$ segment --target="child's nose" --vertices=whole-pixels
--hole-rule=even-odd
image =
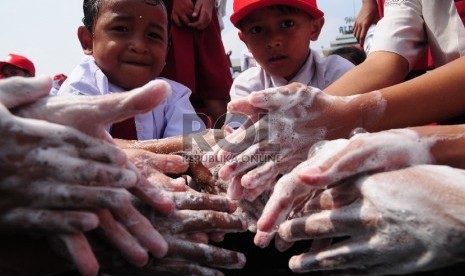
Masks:
[[[138,38],[133,38],[131,41],[130,46],[130,50],[137,53],[146,53],[148,52],[148,48],[146,43],[144,39]]]

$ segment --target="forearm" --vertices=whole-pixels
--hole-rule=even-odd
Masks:
[[[446,165],[458,168],[465,169],[465,125],[446,125],[444,126],[425,126],[412,128],[412,130],[416,131],[422,139],[431,139],[435,141],[431,149],[435,164]]]
[[[380,90],[387,103],[386,110],[383,118],[373,130],[380,130],[394,128],[425,125],[434,122],[439,122],[462,115],[465,110],[465,69],[465,58],[461,58],[442,67],[436,69],[412,80],[390,87]]]
[[[327,94],[338,96],[343,96],[359,94],[368,92],[386,87],[402,82],[408,72],[408,62],[401,56],[397,54],[388,52],[376,52],[371,54],[370,54],[364,62],[348,72],[324,90]]]

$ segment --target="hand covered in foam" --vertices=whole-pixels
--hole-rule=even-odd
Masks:
[[[268,244],[271,231],[277,227],[288,218],[294,216],[300,212],[304,202],[310,198],[321,189],[327,186],[342,185],[342,181],[360,174],[376,171],[387,171],[418,164],[429,164],[433,162],[431,148],[436,140],[431,137],[420,138],[415,131],[407,129],[399,129],[373,133],[367,133],[357,134],[350,139],[341,139],[315,144],[310,151],[308,160],[300,164],[291,172],[280,179],[258,222],[258,231],[255,239],[256,245],[263,246]]]
[[[375,275],[394,274],[402,274],[433,269],[453,264],[462,260],[465,250],[465,238],[463,234],[465,230],[465,171],[446,166],[430,165],[419,165],[397,170],[378,173],[349,180],[343,185],[338,185],[323,191],[317,196],[308,201],[303,211],[308,213],[285,222],[279,226],[279,235],[288,242],[305,239],[322,239],[340,237],[348,238],[320,249],[315,248],[307,253],[292,257],[289,262],[290,267],[294,272],[329,271],[345,274],[371,274]]]
[[[176,210],[168,215],[157,212],[145,204],[137,203],[138,207],[164,237],[168,244],[168,253],[164,258],[155,260],[151,264],[146,266],[142,269],[138,269],[124,265],[110,267],[103,270],[120,275],[136,274],[143,275],[152,273],[167,275],[193,274],[198,275],[222,275],[218,268],[231,269],[239,269],[245,265],[245,256],[241,253],[232,251],[208,244],[209,237],[219,242],[225,233],[236,232],[242,232],[246,230],[246,222],[239,216],[233,214],[236,208],[236,204],[224,196],[206,194],[197,192],[187,187],[183,192],[177,188],[170,189],[164,184],[163,190],[175,202]]]
[[[98,264],[82,232],[99,227],[128,260],[137,265],[142,265],[148,261],[147,249],[155,256],[163,256],[166,252],[166,243],[160,235],[151,225],[131,204],[131,196],[124,188],[132,188],[142,181],[138,173],[127,161],[126,155],[114,145],[86,135],[69,126],[73,127],[99,138],[105,137],[104,125],[113,121],[119,121],[150,108],[162,101],[167,96],[166,85],[153,83],[132,92],[100,97],[75,97],[71,100],[67,97],[44,97],[50,90],[50,80],[45,78],[21,79],[13,79],[0,82],[0,99],[17,114],[35,119],[26,119],[13,116],[4,106],[0,107],[3,138],[1,155],[3,160],[1,177],[2,195],[6,196],[0,215],[0,220],[5,229],[32,229],[64,234],[59,236],[64,240],[78,269],[84,274],[94,275],[98,269]],[[173,203],[160,193],[144,197],[161,212],[171,212],[174,207]],[[43,119],[66,125],[58,125],[43,121]],[[94,119],[94,124],[88,124],[89,117]],[[83,121],[83,114],[89,116]]]
[[[308,165],[302,168],[298,173],[301,181],[314,187],[320,188],[361,173],[376,171],[387,171],[418,164],[430,164],[434,162],[431,150],[437,139],[433,137],[420,137],[416,131],[409,129],[396,129],[374,133],[365,133],[357,134],[350,139],[345,147],[337,151],[332,146],[330,141],[322,146],[321,150],[328,152],[332,156],[322,163],[310,161]]]
[[[357,126],[357,120],[352,120],[344,113],[349,109],[344,107],[350,98],[330,96],[317,89],[294,83],[283,87],[270,89],[253,93],[245,100],[230,103],[228,108],[231,113],[243,112],[247,115],[252,114],[252,121],[259,118],[256,113],[263,109],[266,113],[252,126],[240,129],[227,136],[225,140],[219,142],[213,154],[216,162],[226,162],[219,172],[220,177],[231,182],[229,194],[234,199],[244,197],[251,201],[266,190],[271,190],[279,177],[293,169],[298,164],[305,160],[309,149],[316,141],[342,136],[347,137],[351,127],[350,122]]]

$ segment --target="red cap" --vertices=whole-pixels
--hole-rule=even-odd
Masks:
[[[233,7],[233,13],[230,18],[232,24],[238,27],[237,25],[244,17],[253,12],[259,9],[270,6],[277,5],[285,5],[294,7],[299,9],[307,13],[316,19],[323,17],[324,13],[318,9],[317,5],[316,0],[234,0]]]
[[[33,76],[35,76],[35,69],[34,65],[30,60],[23,56],[14,54],[9,54],[6,58],[5,60],[0,62],[0,71],[3,69],[4,65],[9,64],[17,67],[24,70],[28,71]]]

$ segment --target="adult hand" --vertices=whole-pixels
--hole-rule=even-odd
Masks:
[[[379,17],[377,0],[364,0],[361,8],[355,20],[354,25],[354,35],[362,48],[365,41],[367,32],[371,25],[375,24],[379,21]]]
[[[295,83],[283,87],[270,89],[253,93],[248,97],[248,102],[252,107],[239,109],[251,111],[266,110],[266,114],[252,126],[245,129],[239,129],[229,135],[214,148],[213,156],[217,162],[226,162],[219,172],[221,179],[231,180],[229,195],[234,199],[244,197],[251,201],[264,191],[272,189],[278,177],[288,172],[298,164],[306,159],[309,148],[318,141],[340,137],[347,137],[352,129],[361,124],[358,116],[360,111],[355,101],[353,105],[348,104],[352,98],[330,96],[317,89]],[[234,114],[234,102],[229,104],[230,112]],[[374,114],[371,119],[377,120]]]
[[[215,0],[196,0],[195,3],[194,10],[192,15],[193,21],[187,25],[190,27],[200,30],[206,29],[205,28],[211,23],[213,11],[214,13],[215,11]]]
[[[279,226],[279,236],[288,241],[342,237],[347,237],[343,241],[293,257],[289,261],[290,268],[295,272],[328,271],[337,274],[349,274],[353,275],[364,274],[403,274],[437,268],[462,261],[465,250],[464,225],[465,187],[463,183],[465,171],[446,166],[428,165],[418,165],[399,170],[378,173],[352,180],[325,190],[318,196],[309,201],[303,215],[285,222]]]

